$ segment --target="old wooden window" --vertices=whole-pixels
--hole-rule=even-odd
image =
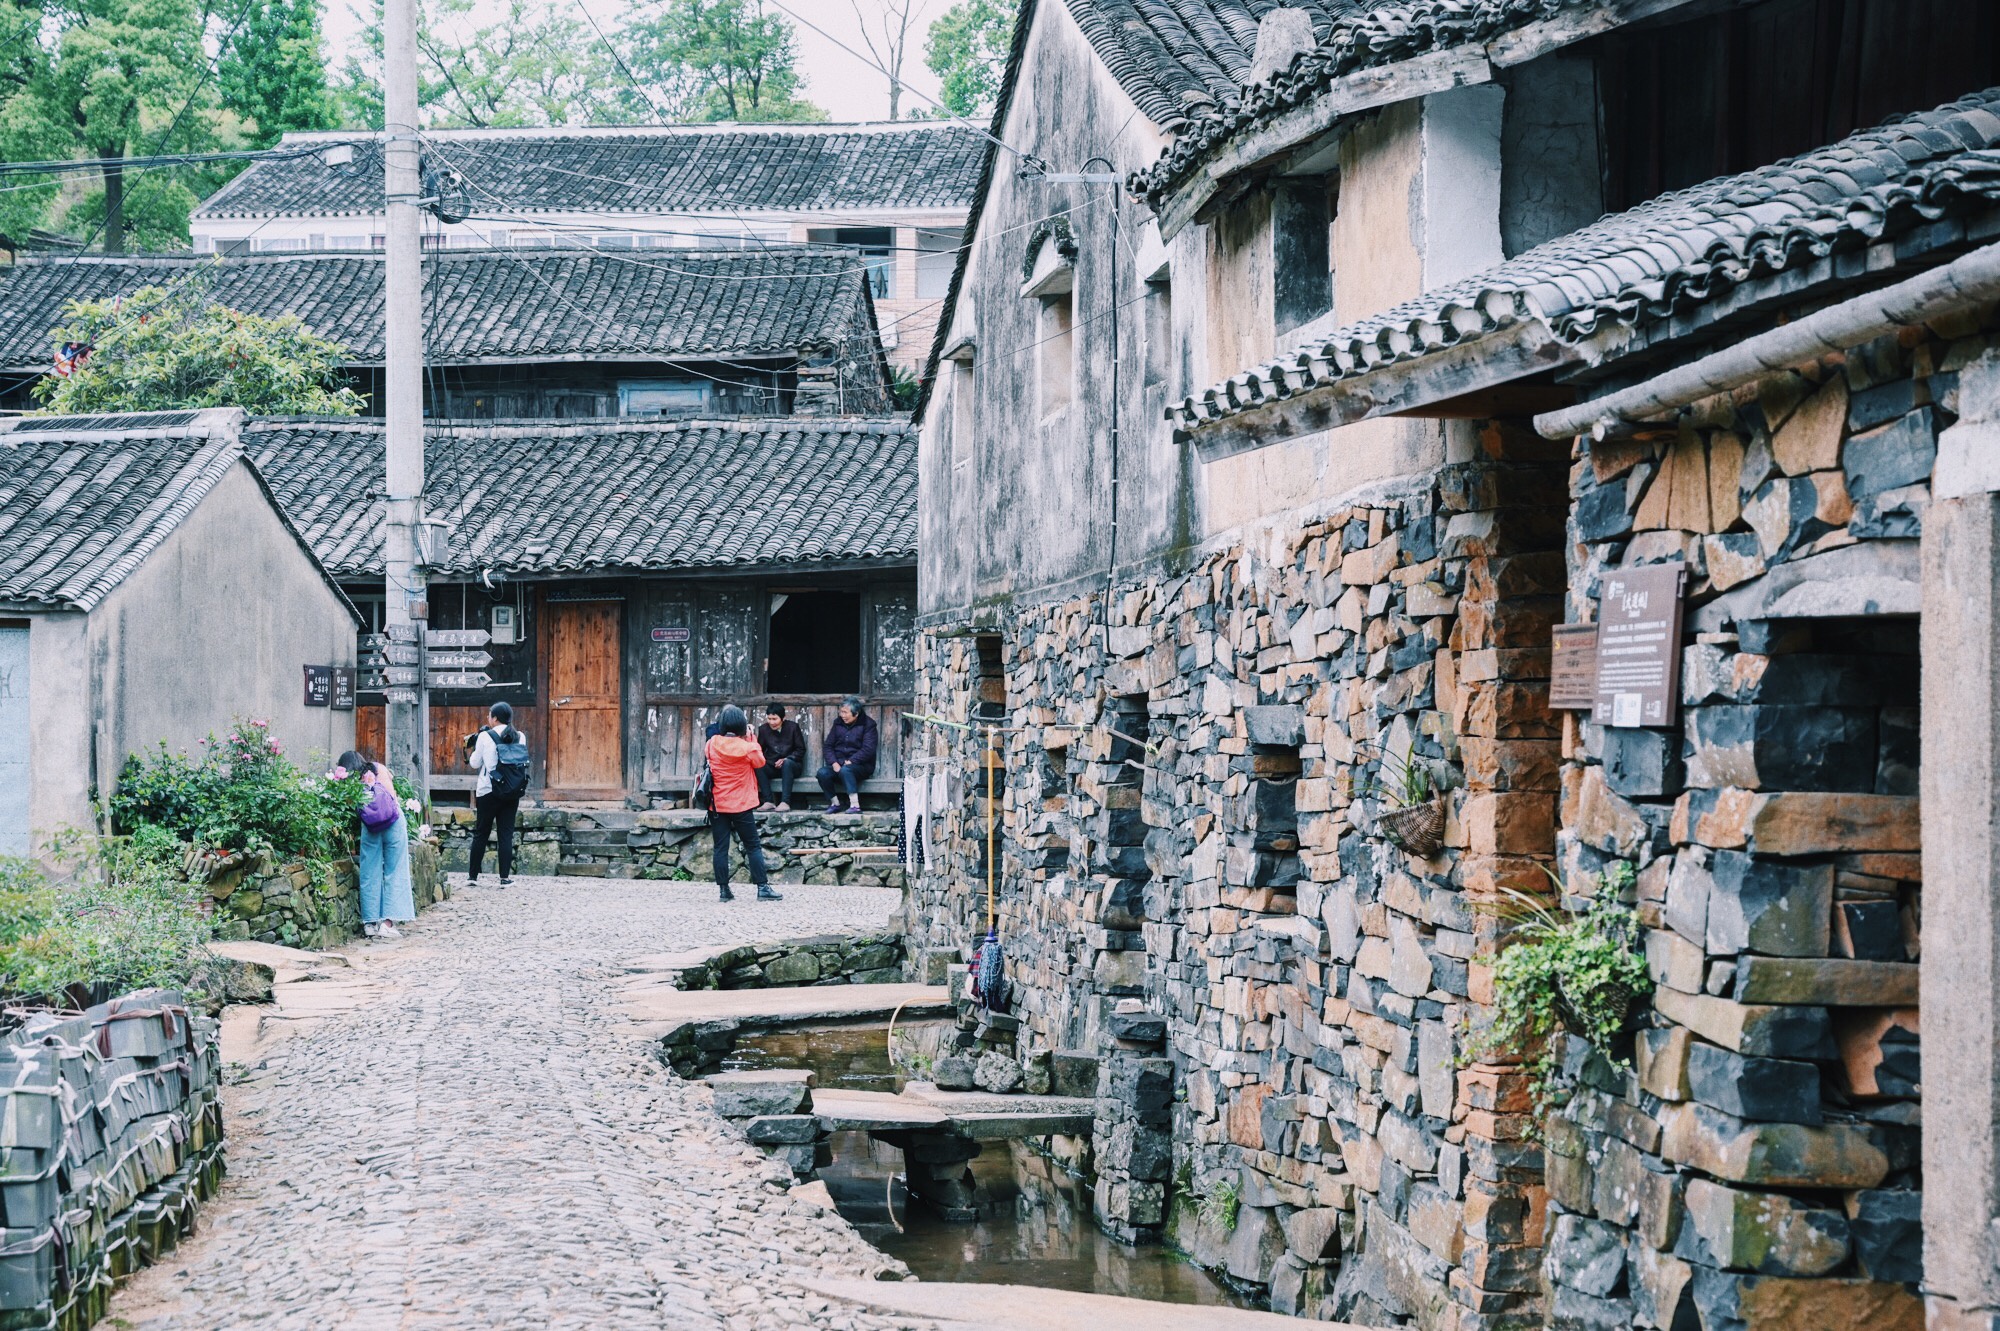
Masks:
[[[861,596],[852,592],[809,590],[774,593],[771,600],[766,691],[781,694],[836,694],[857,692],[860,687],[861,655]]]

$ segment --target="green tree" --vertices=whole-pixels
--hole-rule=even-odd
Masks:
[[[190,288],[144,287],[122,301],[77,301],[67,304],[64,322],[50,333],[53,344],[77,343],[93,348],[82,366],[67,377],[47,376],[35,385],[35,396],[54,414],[168,410],[237,405],[252,413],[354,415],[363,407],[362,397],[340,383],[346,348],[314,333],[295,315],[265,318],[207,302],[197,282]]]
[[[5,14],[21,30],[6,54],[5,102],[0,107],[0,152],[14,159],[89,156],[102,162],[101,236],[106,252],[122,251],[126,237],[126,156],[201,147],[213,139],[215,98],[204,41],[204,16],[192,0],[46,0],[34,9],[17,2]],[[26,209],[16,209],[9,223],[20,228]],[[46,216],[56,199],[42,198],[41,212]],[[19,191],[33,199],[43,197],[39,189]]]
[[[930,25],[925,50],[925,64],[940,80],[939,101],[949,114],[966,118],[990,112],[998,95],[1018,12],[1018,0],[960,0]]]
[[[467,32],[462,22],[477,12],[474,0],[439,0],[431,6],[420,6],[418,43],[420,116],[428,127],[510,127],[615,123],[633,118],[632,97],[596,33],[562,7],[525,0],[512,0],[503,19]],[[363,29],[360,50],[349,54],[333,92],[343,123],[380,129],[382,125],[380,74],[382,54],[381,6],[378,0],[373,21]]]
[[[252,147],[268,147],[286,132],[330,129],[335,126],[335,103],[328,85],[323,36],[321,0],[251,0],[226,34],[217,73],[222,105],[253,127],[248,137]]]
[[[753,122],[825,120],[825,111],[802,98],[803,82],[797,68],[796,34],[785,16],[767,11],[762,0],[666,0],[660,4],[641,4],[628,13],[623,33],[627,63],[640,83],[657,91],[649,100],[671,119]]]

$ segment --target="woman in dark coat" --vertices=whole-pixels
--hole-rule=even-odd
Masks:
[[[845,795],[847,811],[860,812],[859,786],[872,777],[876,768],[878,751],[878,727],[866,713],[861,698],[850,696],[842,702],[837,719],[829,728],[822,746],[822,765],[816,774],[821,788],[832,797],[826,812],[842,812]]]

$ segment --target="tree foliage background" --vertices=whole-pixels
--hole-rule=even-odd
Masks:
[[[66,377],[46,376],[35,384],[35,393],[46,409],[59,413],[113,413],[237,405],[254,414],[356,415],[364,401],[342,383],[346,347],[313,333],[296,315],[268,318],[210,303],[198,284],[171,287],[143,287],[124,301],[70,301],[53,340],[92,348],[80,367]]]

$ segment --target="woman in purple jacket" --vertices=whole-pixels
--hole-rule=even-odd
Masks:
[[[843,793],[848,811],[860,812],[859,786],[873,775],[877,765],[878,731],[875,721],[867,715],[860,697],[849,696],[841,703],[837,719],[829,728],[822,745],[822,765],[816,774],[819,784],[832,798],[826,811],[830,813],[843,811]]]

